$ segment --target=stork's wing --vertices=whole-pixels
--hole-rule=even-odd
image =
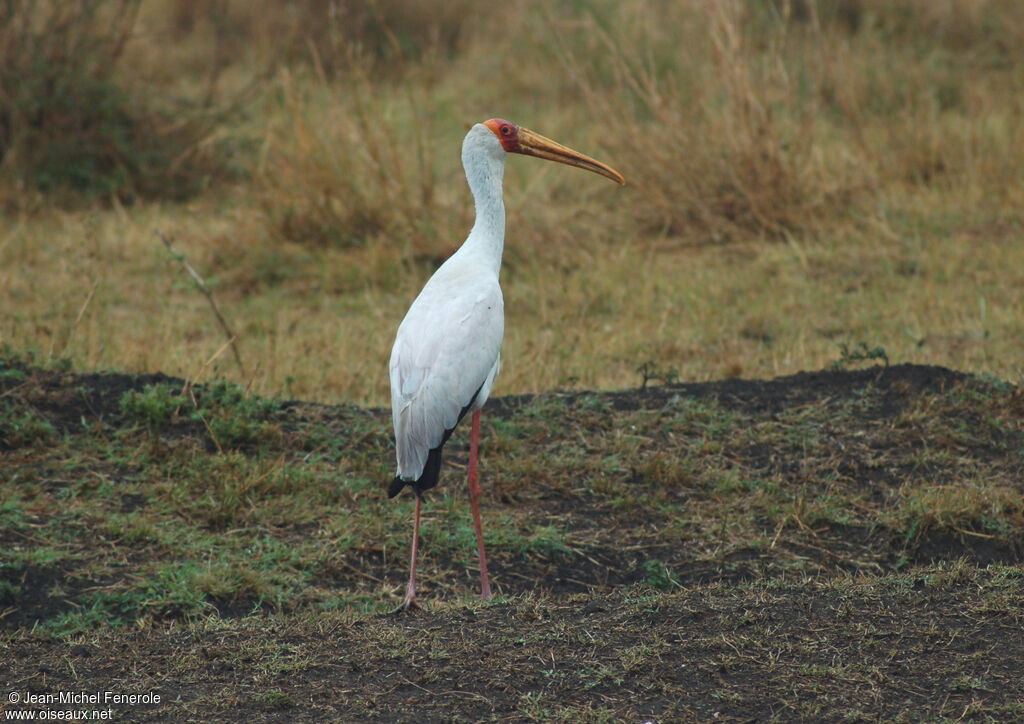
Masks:
[[[413,304],[399,328],[390,361],[390,374],[399,477],[406,480],[419,478],[430,450],[441,444],[446,432],[454,428],[461,414],[471,403],[482,404],[497,372],[504,323],[502,295],[496,275],[486,274],[480,277],[455,279],[439,275],[431,279]]]

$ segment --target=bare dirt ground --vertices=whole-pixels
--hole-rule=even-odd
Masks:
[[[201,415],[162,414],[127,400],[126,394],[183,383],[160,376],[61,373],[7,361],[2,389],[0,563],[2,711],[109,711],[114,721],[568,721],[1019,720],[1024,718],[1024,565],[1024,395],[1014,386],[934,367],[912,365],[807,373],[769,381],[732,380],[607,393],[558,393],[493,400],[487,408],[484,505],[496,599],[475,601],[475,569],[459,483],[466,441],[453,437],[443,494],[430,497],[424,527],[423,610],[400,618],[380,615],[401,596],[409,505],[396,510],[383,499],[391,457],[387,412],[287,402],[242,409],[236,399],[228,426],[197,387],[189,403]],[[96,691],[159,696],[159,701],[71,705],[23,699],[29,695]],[[182,461],[214,465],[199,487]],[[209,482],[215,475],[239,477],[245,490]]]

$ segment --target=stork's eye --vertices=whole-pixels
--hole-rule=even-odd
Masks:
[[[500,130],[502,135],[507,136],[511,134],[512,130],[511,126],[507,125],[503,125]]]

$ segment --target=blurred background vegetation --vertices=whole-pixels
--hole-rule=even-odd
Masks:
[[[492,116],[504,116],[606,161],[627,176],[625,190],[532,160],[511,160],[506,177],[509,233],[506,249],[507,360],[498,394],[559,386],[620,387],[639,383],[638,367],[664,367],[686,379],[779,374],[828,365],[843,345],[881,346],[893,361],[931,362],[1020,380],[1024,326],[1021,236],[1024,7],[1014,0],[577,0],[569,3],[382,0],[82,0],[78,2],[7,0],[0,13],[0,342],[43,363],[229,377],[261,392],[381,404],[387,397],[386,361],[396,324],[430,271],[464,239],[473,211],[458,159],[466,126]],[[155,236],[160,229],[206,279],[237,334],[243,365],[234,365],[206,302]]]

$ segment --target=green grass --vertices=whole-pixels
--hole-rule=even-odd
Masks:
[[[501,402],[484,419],[485,539],[494,559],[523,572],[498,579],[514,589],[531,576],[571,589],[608,580],[647,583],[657,590],[672,590],[696,576],[822,575],[834,570],[906,565],[936,545],[969,552],[972,545],[1006,548],[1023,533],[1018,474],[1023,446],[1017,388],[976,379],[948,384],[947,391],[912,393],[909,381],[874,385],[885,367],[863,371],[849,390],[777,394],[770,382],[757,392],[688,394],[682,387],[606,396],[550,394]],[[181,390],[180,382],[143,383],[116,376],[76,379],[9,361],[8,421],[32,420],[37,434],[11,435],[2,491],[0,522],[18,544],[8,555],[8,564],[62,584],[50,603],[67,602],[51,625],[61,632],[201,615],[213,604],[230,610],[283,611],[384,608],[401,587],[412,509],[410,498],[388,501],[380,494],[393,460],[387,412],[281,404],[221,383]],[[423,577],[433,598],[460,597],[474,585],[475,543],[464,488],[465,441],[457,435],[447,454],[453,469],[425,508]],[[5,594],[9,598],[25,588],[13,577]],[[86,404],[79,413],[64,406],[75,396]]]

